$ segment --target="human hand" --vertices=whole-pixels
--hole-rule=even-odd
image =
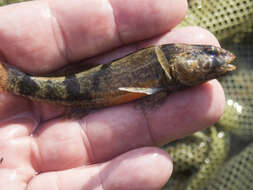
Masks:
[[[160,145],[187,135],[211,125],[219,118],[223,110],[224,102],[224,97],[222,89],[217,81],[213,80],[200,86],[171,94],[160,107],[143,113],[140,109],[136,109],[135,102],[103,109],[90,114],[78,121],[62,119],[60,116],[66,112],[66,108],[39,102],[33,102],[24,98],[5,93],[0,94],[1,101],[0,108],[0,156],[2,160],[0,172],[0,189],[27,190],[53,189],[64,190],[81,190],[100,189],[109,190],[118,189],[125,190],[160,189],[168,179],[172,171],[172,162],[167,154],[158,148],[152,146]],[[195,27],[190,27],[169,31],[181,21],[186,11],[187,5],[187,0],[137,0],[133,1],[117,0],[106,1],[100,0],[51,0],[29,2],[0,8],[0,51],[1,59],[22,69],[27,72],[41,74],[49,72],[61,67],[68,63],[91,57],[93,62],[102,64],[149,44],[172,43],[179,42],[219,45],[217,41],[208,31]],[[118,48],[112,52],[98,56],[96,55],[106,52]]]

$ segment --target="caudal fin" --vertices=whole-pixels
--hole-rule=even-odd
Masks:
[[[7,67],[1,62],[0,63],[0,92],[5,91],[6,91],[7,87],[8,71]]]

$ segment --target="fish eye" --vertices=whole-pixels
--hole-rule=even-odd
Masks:
[[[219,53],[218,52],[215,47],[210,47],[212,48],[207,49],[207,51],[206,51],[208,55],[213,56],[218,56]]]
[[[211,51],[209,54],[213,56],[217,56],[218,55],[217,51]]]

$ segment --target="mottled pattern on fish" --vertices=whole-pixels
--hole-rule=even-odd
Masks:
[[[98,66],[82,72],[62,77],[43,77],[31,76],[16,69],[3,65],[1,67],[1,79],[0,83],[1,89],[20,95],[26,96],[36,100],[43,100],[58,103],[65,105],[72,105],[81,106],[87,108],[93,108],[109,106],[128,102],[152,94],[162,91],[170,92],[182,89],[189,86],[197,85],[206,81],[223,75],[235,69],[230,63],[234,59],[234,55],[227,51],[218,47],[206,45],[167,44],[165,45],[155,46],[142,49],[110,63]]]

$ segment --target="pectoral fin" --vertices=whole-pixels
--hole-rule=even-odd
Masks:
[[[161,88],[148,88],[132,87],[122,87],[118,88],[119,90],[124,91],[136,93],[140,93],[150,95],[154,94],[158,92],[163,91],[163,89]]]

